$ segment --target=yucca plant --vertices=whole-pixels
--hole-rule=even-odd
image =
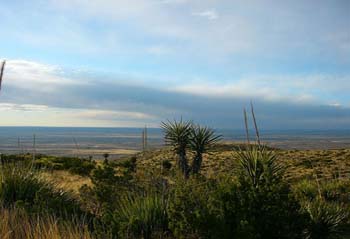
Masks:
[[[203,159],[203,153],[204,153],[213,146],[221,139],[221,135],[216,135],[214,130],[210,128],[206,127],[203,127],[199,125],[198,125],[191,127],[190,146],[192,150],[193,150],[195,154],[192,162],[191,171],[194,175],[195,174],[199,173],[202,163]]]
[[[339,205],[334,203],[329,203],[320,198],[306,204],[306,211],[310,218],[310,222],[306,231],[305,230],[305,235],[307,239],[319,239],[338,238],[342,238],[344,232],[342,228],[346,222],[349,216],[345,209]]]
[[[174,120],[173,122],[169,121],[165,122],[162,122],[161,127],[165,134],[165,139],[166,143],[174,147],[175,150],[178,157],[178,166],[180,170],[181,170],[185,177],[187,177],[189,172],[189,168],[188,161],[186,153],[186,149],[189,147],[191,139],[192,127],[192,122],[188,121],[183,121],[182,119],[179,121]]]
[[[124,234],[123,237],[127,236],[128,237],[130,236],[138,238],[140,237],[146,239],[154,238],[155,234],[163,234],[167,229],[168,220],[167,213],[167,200],[163,196],[156,193],[149,193],[145,195],[130,195],[126,196],[121,199],[116,211],[116,215],[115,219],[119,220],[120,224],[121,230]]]
[[[259,147],[249,147],[245,150],[240,150],[236,153],[235,158],[239,160],[241,169],[242,175],[249,180],[252,185],[256,188],[262,183],[273,183],[281,178],[284,172],[284,168],[281,164],[277,162],[277,158],[276,154],[272,151],[263,146]]]

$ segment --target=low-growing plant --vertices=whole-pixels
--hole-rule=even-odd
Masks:
[[[0,239],[22,239],[26,238],[41,239],[63,239],[61,238],[70,239],[91,239],[95,238],[89,230],[87,225],[81,221],[63,221],[58,219],[51,215],[41,215],[40,217],[31,215],[22,209],[18,208],[0,208]]]
[[[118,220],[120,224],[120,233],[122,238],[126,238],[131,236],[137,238],[151,239],[156,235],[165,235],[168,230],[168,226],[167,203],[168,201],[166,196],[156,193],[149,192],[144,194],[129,194],[121,198],[115,211],[113,216],[114,220]]]
[[[34,161],[34,166],[37,168],[41,168],[53,170],[67,170],[74,174],[76,174],[84,176],[88,176],[91,172],[96,166],[96,164],[94,161],[87,159],[76,158],[64,157],[47,157],[44,156],[39,158]]]
[[[104,210],[113,210],[116,204],[119,197],[122,193],[131,189],[131,186],[129,182],[133,177],[128,173],[118,175],[114,168],[108,163],[104,162],[102,166],[100,165],[95,169],[92,172],[90,177],[92,184],[91,186],[83,185],[80,190],[81,197],[85,207],[92,211],[99,216]]]
[[[77,200],[71,193],[58,189],[51,183],[41,179],[39,175],[34,169],[17,165],[7,165],[1,168],[0,181],[1,181],[0,188],[0,201],[3,206],[9,208],[16,206],[24,207],[28,212],[35,213],[49,213],[56,216],[63,217],[82,217],[87,216],[80,208],[80,206]]]
[[[297,199],[301,202],[309,202],[315,200],[320,197],[327,202],[347,203],[350,196],[350,182],[347,180],[342,180],[322,181],[318,183],[314,180],[303,180],[293,185],[293,192]]]
[[[210,203],[211,193],[215,192],[215,183],[207,180],[205,178],[191,177],[190,179],[185,180],[178,178],[171,194],[168,208],[169,222],[169,227],[176,237],[181,239],[192,238],[215,238],[221,231],[216,229],[220,228],[217,219],[221,216],[216,214],[215,207],[214,205]]]
[[[318,239],[339,238],[343,238],[345,231],[345,226],[350,226],[346,224],[348,220],[349,216],[345,208],[338,204],[334,203],[328,203],[321,199],[318,199],[311,202],[306,203],[305,209],[309,216],[310,220],[307,228],[305,231],[305,237],[308,239]]]
[[[131,158],[126,160],[116,161],[110,162],[111,166],[116,167],[122,167],[126,169],[127,171],[127,173],[134,173],[136,170],[137,163],[137,159],[136,156],[132,156]]]
[[[172,162],[171,164],[170,160],[163,160],[162,163],[162,168],[166,170],[170,170],[172,167]]]

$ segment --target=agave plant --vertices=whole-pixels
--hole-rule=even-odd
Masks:
[[[191,139],[191,134],[192,122],[181,120],[179,121],[172,121],[162,122],[161,127],[164,130],[166,143],[174,147],[175,151],[178,156],[178,167],[187,178],[189,171],[188,158],[187,160],[186,149],[189,147]]]
[[[272,151],[268,150],[266,147],[262,146],[263,147],[249,147],[245,150],[239,150],[235,157],[239,160],[243,175],[250,181],[252,185],[256,188],[262,183],[272,183],[277,180],[281,178],[284,171],[283,166],[277,162],[277,158],[276,154]]]
[[[3,61],[1,65],[0,74],[0,91],[1,89],[2,81],[5,67],[6,61]]]
[[[345,209],[339,205],[332,203],[327,203],[321,198],[308,203],[307,202],[306,208],[307,214],[308,212],[310,218],[310,222],[308,227],[305,233],[307,239],[319,239],[338,238],[342,238],[343,231],[342,228],[343,224],[345,224],[349,216]]]
[[[202,127],[198,125],[197,126],[193,126],[191,129],[191,136],[190,145],[195,154],[192,163],[191,170],[192,173],[197,174],[199,171],[201,167],[203,158],[203,153],[204,153],[214,145],[221,139],[221,135],[215,135],[215,134],[214,130],[207,127]]]

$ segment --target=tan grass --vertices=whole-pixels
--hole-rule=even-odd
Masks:
[[[350,174],[350,149],[337,149],[335,150],[277,150],[278,160],[287,167],[286,176],[288,180],[297,181],[304,179],[314,179],[313,172],[316,171],[321,180],[329,180],[343,178],[349,178]],[[218,173],[230,173],[235,174],[238,164],[234,158],[235,151],[233,147],[237,144],[232,144],[232,148],[228,143],[218,146],[216,150],[204,155],[203,163],[201,173],[212,178],[220,174]],[[161,162],[168,159],[175,167],[175,162],[176,158],[169,148],[165,148],[157,150],[151,151],[144,153],[136,154],[138,172],[161,169]]]
[[[85,184],[89,186],[91,185],[91,181],[90,178],[70,173],[70,172],[62,170],[57,170],[59,171],[45,171],[41,173],[42,177],[47,180],[51,182],[59,188],[63,189],[67,191],[73,191],[74,193],[78,193],[81,186],[85,185]]]
[[[3,239],[93,239],[85,225],[74,224],[66,222],[59,222],[54,218],[49,216],[45,217],[31,217],[26,214],[23,210],[17,209],[8,209],[0,208],[0,238]]]

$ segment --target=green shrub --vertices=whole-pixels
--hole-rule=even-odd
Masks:
[[[80,175],[84,176],[88,176],[95,167],[96,163],[92,161],[87,159],[74,158],[66,157],[50,157],[44,156],[40,158],[35,160],[34,165],[37,168],[42,168],[54,170],[69,170],[71,173]]]
[[[244,222],[245,229],[238,225],[238,231],[246,233],[245,228],[249,228],[248,232],[255,236],[251,238],[300,238],[304,226],[306,222],[306,216],[301,213],[301,207],[299,203],[291,194],[289,186],[283,182],[270,185],[262,185],[257,189],[248,184],[240,183],[238,199],[241,201],[237,208],[239,208],[238,213],[240,220]]]
[[[348,180],[332,180],[321,184],[321,187],[322,195],[326,201],[334,202],[347,203],[349,202],[350,194],[350,181]]]
[[[317,184],[316,180],[310,181],[312,180],[304,180],[297,183],[293,186],[293,192],[297,199],[301,202],[308,202],[316,199],[321,196],[324,200],[330,202],[347,203],[350,196],[350,182],[347,180],[341,180],[323,181]]]
[[[114,210],[119,198],[123,193],[132,189],[129,181],[133,178],[129,174],[117,175],[115,169],[111,167],[109,163],[104,163],[103,166],[99,166],[93,170],[90,176],[91,181],[93,185],[89,186],[85,185],[80,188],[80,195],[82,199],[84,206],[95,212],[96,214],[100,214],[105,210]]]
[[[168,170],[170,170],[172,168],[172,164],[171,164],[170,160],[164,160],[163,159],[162,164],[163,169]]]
[[[293,193],[295,196],[300,202],[311,201],[317,198],[319,195],[317,184],[316,182],[308,180],[303,180],[293,185]]]
[[[240,171],[238,193],[235,197],[239,199],[239,204],[233,208],[238,208],[238,214],[239,220],[235,221],[240,223],[237,226],[237,232],[253,235],[250,238],[300,238],[303,227],[305,223],[305,216],[299,213],[301,207],[297,200],[292,196],[290,187],[283,179],[284,168],[278,163],[276,154],[263,146],[261,147],[253,147],[244,151],[239,151],[236,157],[240,163]]]
[[[191,178],[187,180],[178,179],[172,193],[171,193],[168,210],[169,220],[169,227],[176,237],[177,238],[216,238],[217,233],[219,233],[216,217],[211,209],[210,196],[215,187],[211,183],[211,182],[204,179],[201,179],[197,178]]]
[[[128,174],[136,171],[136,168],[137,158],[134,156],[130,158],[131,159],[120,161],[114,161],[110,164],[114,167],[122,167],[126,169]]]
[[[16,165],[9,165],[1,168],[0,200],[4,207],[23,206],[28,212],[39,213],[46,212],[58,216],[69,216],[73,217],[78,216],[84,216],[85,214],[80,208],[77,200],[68,192],[56,189],[52,184],[41,179],[36,171],[29,168]]]

